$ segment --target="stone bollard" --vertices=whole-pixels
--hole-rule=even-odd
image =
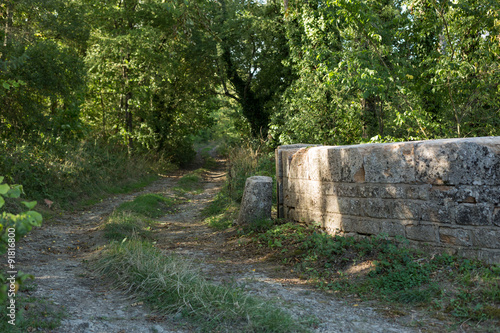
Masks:
[[[265,176],[255,176],[247,178],[245,185],[244,192],[240,208],[239,216],[237,222],[239,224],[246,225],[250,224],[256,220],[269,219],[271,218],[272,195],[272,178]]]

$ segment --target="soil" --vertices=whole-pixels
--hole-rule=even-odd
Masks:
[[[296,317],[316,316],[318,324],[313,328],[313,332],[430,332],[443,331],[441,323],[429,320],[423,315],[414,311],[394,311],[382,304],[361,302],[356,296],[340,299],[333,294],[318,291],[306,281],[299,279],[287,268],[270,259],[266,253],[258,253],[243,245],[234,228],[219,232],[208,227],[202,220],[201,211],[220,189],[225,175],[222,167],[218,170],[205,173],[203,193],[190,195],[190,202],[180,205],[174,214],[169,214],[159,219],[160,223],[155,235],[157,247],[166,252],[172,252],[195,261],[210,280],[215,282],[234,281],[241,284],[249,293],[276,300]],[[66,315],[59,327],[46,332],[69,332],[80,333],[101,332],[105,333],[144,332],[191,332],[194,328],[173,315],[159,315],[154,313],[144,304],[102,282],[100,278],[91,274],[86,263],[91,257],[100,251],[107,242],[102,235],[101,226],[118,205],[146,193],[158,193],[165,196],[175,196],[173,189],[178,179],[187,171],[181,171],[165,176],[141,190],[131,194],[118,195],[108,198],[86,210],[59,215],[35,229],[18,246],[19,270],[36,275],[36,289],[25,293],[50,300],[53,307],[65,309]]]

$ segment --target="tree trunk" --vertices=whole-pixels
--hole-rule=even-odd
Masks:
[[[13,6],[11,1],[7,1],[6,6],[6,20],[4,30],[5,35],[4,36],[4,46],[5,48],[8,44],[9,40],[10,27],[12,26],[13,12]]]
[[[128,145],[129,153],[131,153],[133,148],[133,140],[132,136],[133,126],[133,120],[132,113],[130,109],[129,102],[132,97],[132,92],[128,90],[130,89],[129,85],[128,70],[127,66],[123,66],[123,72],[124,88],[125,86],[123,97],[123,108],[125,115],[125,125],[127,133]],[[126,59],[128,64],[130,61],[130,54],[127,54]]]

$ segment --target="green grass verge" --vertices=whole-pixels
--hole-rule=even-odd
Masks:
[[[426,309],[439,318],[450,317],[459,322],[467,320],[486,327],[500,323],[500,265],[488,265],[479,261],[462,258],[445,254],[431,256],[423,252],[408,248],[404,240],[392,241],[383,236],[360,239],[351,237],[331,236],[316,227],[293,223],[270,225],[254,232],[251,236],[258,247],[268,247],[283,264],[291,265],[300,277],[313,280],[321,289],[332,290],[341,295],[359,294],[362,299],[376,299],[393,303],[404,308],[408,305]],[[356,267],[364,267],[364,273],[356,273]]]
[[[267,301],[246,295],[242,290],[232,285],[215,285],[204,279],[193,263],[172,255],[166,255],[155,248],[151,243],[133,240],[119,243],[112,243],[94,264],[96,273],[105,277],[115,285],[134,293],[139,298],[163,313],[171,313],[188,320],[203,331],[222,332],[300,332],[307,331],[303,323],[297,322],[287,313]]]
[[[20,141],[0,140],[0,169],[7,182],[11,184],[22,184],[28,198],[41,202],[45,199],[52,201],[54,208],[72,209],[76,206],[82,206],[95,203],[108,194],[123,193],[146,185],[156,179],[158,173],[164,173],[174,169],[173,165],[160,156],[155,156],[148,153],[137,153],[131,156],[125,146],[92,140],[87,141],[53,144],[31,143]]]
[[[204,222],[206,223],[211,227],[217,230],[223,230],[229,228],[237,217],[239,205],[231,200],[221,191],[216,195],[215,199],[208,204],[202,211],[202,216],[205,216]]]

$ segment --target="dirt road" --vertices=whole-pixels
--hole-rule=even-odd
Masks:
[[[53,302],[46,307],[64,308],[67,315],[62,321],[61,326],[48,332],[68,332],[80,333],[101,332],[105,333],[132,332],[190,332],[194,330],[189,324],[174,316],[152,313],[148,307],[120,291],[103,284],[100,278],[92,275],[87,268],[86,261],[102,249],[107,242],[103,237],[100,228],[108,216],[119,204],[145,193],[157,193],[167,196],[174,196],[173,188],[182,173],[164,177],[136,193],[110,197],[84,211],[62,215],[34,230],[19,245],[18,257],[22,260],[20,269],[35,275],[37,288],[27,293],[33,296],[47,298]],[[319,332],[420,332],[420,320],[416,313],[394,319],[381,314],[382,309],[355,302],[356,298],[341,300],[325,293],[316,291],[304,281],[295,278],[284,268],[267,260],[265,255],[257,256],[244,250],[238,242],[234,228],[218,233],[203,223],[200,214],[201,210],[218,192],[224,179],[222,171],[206,173],[203,193],[191,195],[189,203],[180,205],[174,214],[166,215],[159,220],[163,228],[155,235],[158,247],[167,253],[174,252],[196,262],[209,279],[217,283],[225,281],[235,281],[243,286],[249,293],[273,299],[297,317],[314,316],[318,322],[312,331]]]

